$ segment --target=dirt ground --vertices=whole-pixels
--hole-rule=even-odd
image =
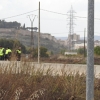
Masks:
[[[86,64],[87,60],[87,58],[69,58],[65,59],[51,58],[40,58],[41,63],[42,62],[53,63],[57,63],[70,64]],[[94,64],[99,65],[100,65],[100,58],[94,58]],[[33,61],[37,61],[37,58],[34,58]]]

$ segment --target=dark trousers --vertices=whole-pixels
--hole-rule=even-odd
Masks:
[[[2,55],[1,57],[0,55],[0,60],[4,60],[4,55]]]
[[[17,55],[17,61],[20,61],[21,59],[21,55]]]

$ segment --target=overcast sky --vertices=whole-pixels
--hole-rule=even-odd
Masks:
[[[29,19],[28,15],[31,15],[31,19],[34,19],[34,15],[37,15],[35,18],[33,25],[34,27],[38,27],[38,9],[39,1],[40,1],[41,17],[41,32],[44,33],[49,33],[54,36],[59,37],[67,37],[69,33],[69,24],[68,26],[69,21],[68,17],[68,13],[70,10],[72,5],[73,10],[75,11],[74,16],[77,16],[75,17],[74,18],[74,33],[79,34],[81,36],[83,36],[84,32],[84,28],[88,29],[87,28],[87,22],[88,4],[88,0],[4,0],[0,0],[0,19],[4,19],[5,17],[5,21],[16,21],[21,23],[22,26],[25,22],[26,27],[30,27],[31,25],[30,19]],[[95,35],[99,35],[100,37],[100,0],[95,0],[95,18],[99,18],[97,19],[95,19]],[[13,16],[17,16],[15,17],[11,17]],[[16,15],[21,15],[19,16]],[[86,18],[81,18],[84,17]]]

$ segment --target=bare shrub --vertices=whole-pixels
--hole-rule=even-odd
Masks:
[[[86,76],[84,73],[80,74],[79,72],[71,72],[70,70],[66,71],[63,66],[63,69],[61,69],[61,74],[59,74],[56,72],[54,73],[52,68],[45,66],[35,67],[34,64],[30,63],[22,62],[21,64],[19,63],[13,63],[13,67],[9,62],[7,66],[5,66],[1,65],[0,69],[0,100],[85,100],[86,88]],[[95,100],[99,100],[100,96],[100,79],[95,78],[95,87],[94,85],[95,92]],[[48,69],[44,70],[44,68],[45,67]],[[1,67],[4,67],[4,69],[2,68]]]

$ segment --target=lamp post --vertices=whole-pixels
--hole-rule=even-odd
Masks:
[[[94,0],[88,0],[88,34],[87,38],[88,36],[87,43],[87,47],[88,45],[87,50],[87,66],[86,81],[86,100],[94,100]]]

